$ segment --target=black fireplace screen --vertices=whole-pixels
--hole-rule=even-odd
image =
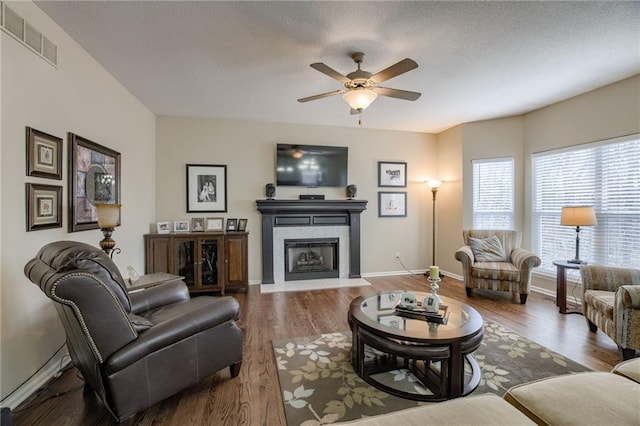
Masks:
[[[319,239],[288,239],[284,241],[285,251],[285,281],[298,280],[330,278],[339,278],[339,239],[335,238],[321,238]]]

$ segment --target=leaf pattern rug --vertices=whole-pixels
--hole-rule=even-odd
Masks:
[[[344,332],[272,341],[288,426],[314,426],[342,422],[394,411],[427,403],[392,396],[369,385],[355,373],[350,362],[351,332]],[[484,340],[474,355],[483,373],[478,388],[471,394],[494,393],[502,397],[506,390],[515,385],[550,376],[569,373],[589,371],[586,367],[533,342],[498,324],[484,320]],[[416,393],[429,393],[408,370],[401,369],[378,375],[375,379],[399,386]]]

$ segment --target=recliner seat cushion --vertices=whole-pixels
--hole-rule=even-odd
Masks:
[[[520,271],[513,264],[506,262],[475,262],[472,267],[472,276],[478,278],[506,281],[520,282]]]

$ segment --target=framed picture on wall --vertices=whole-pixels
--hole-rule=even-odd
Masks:
[[[226,165],[216,165],[186,164],[187,198],[187,212],[227,212],[227,192]]]
[[[120,204],[121,172],[120,153],[72,133],[69,133],[69,228],[69,232],[74,232],[94,229],[98,229],[96,203],[113,204]]]
[[[63,143],[62,139],[37,130],[30,127],[26,127],[26,142],[27,150],[26,154],[27,164],[27,176],[33,176],[61,180],[62,178],[62,153]]]
[[[392,162],[380,161],[378,164],[378,187],[407,187],[407,162]]]
[[[62,227],[62,186],[26,183],[26,192],[27,232],[44,229],[55,228]]]
[[[407,217],[407,192],[386,192],[382,191],[378,193],[379,217]]]

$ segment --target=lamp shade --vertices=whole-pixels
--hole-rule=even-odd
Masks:
[[[427,183],[428,186],[432,189],[436,189],[440,187],[443,183],[442,181],[438,180],[429,180]]]
[[[567,206],[569,207],[562,207],[561,220],[560,224],[566,226],[592,226],[597,225],[596,215],[593,206]]]
[[[361,89],[350,90],[344,93],[343,98],[350,107],[355,110],[363,110],[367,108],[377,97],[377,93],[371,89],[359,88]]]
[[[121,204],[109,204],[99,203],[95,205],[97,210],[98,220],[98,226],[102,229],[109,228],[113,228],[117,226],[119,221]]]

